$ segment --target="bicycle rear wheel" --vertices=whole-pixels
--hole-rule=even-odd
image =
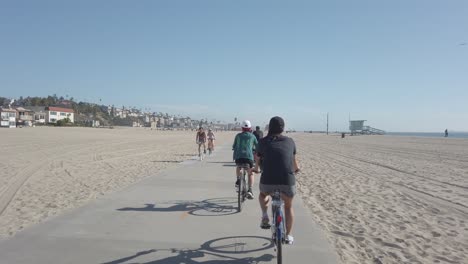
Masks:
[[[284,241],[282,226],[284,222],[283,221],[281,211],[273,206],[272,207],[272,215],[274,226],[272,229],[273,233],[273,237],[274,243],[276,247],[277,258],[277,262],[278,264],[282,264],[282,249],[283,239]],[[281,221],[278,220],[278,216],[280,216],[281,220]]]
[[[280,228],[276,228],[276,238],[277,256],[277,264],[282,264],[282,242],[283,238],[282,237]]]

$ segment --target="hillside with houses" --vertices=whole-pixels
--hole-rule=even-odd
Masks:
[[[127,107],[123,106],[119,107],[112,105],[103,105],[85,102],[76,102],[73,97],[59,97],[54,95],[46,97],[22,97],[15,99],[0,97],[0,115],[1,127],[13,128],[16,127],[25,127],[45,125],[60,126],[76,126],[99,127],[125,126],[140,127],[149,127],[153,129],[179,129],[187,130],[194,129],[201,125],[218,130],[231,130],[236,129],[237,124],[227,124],[223,122],[215,120],[198,120],[185,116],[176,115],[167,113],[144,111],[135,107]]]

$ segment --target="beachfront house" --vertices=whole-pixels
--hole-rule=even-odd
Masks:
[[[16,124],[18,126],[32,126],[32,125],[34,118],[34,111],[30,110],[32,109],[28,109],[21,107],[17,107],[16,109],[17,113],[17,117]]]
[[[16,126],[16,116],[17,112],[15,109],[7,108],[0,108],[0,127],[9,128],[15,128]]]
[[[46,110],[46,122],[49,123],[55,123],[59,120],[66,119],[64,118],[69,118],[72,123],[74,122],[74,113],[73,109],[58,107],[47,107]]]
[[[42,106],[27,106],[26,108],[31,110],[32,112],[33,110],[33,123],[36,124],[45,124],[46,122],[46,115],[47,115],[46,111],[46,107]]]

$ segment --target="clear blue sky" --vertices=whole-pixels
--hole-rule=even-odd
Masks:
[[[103,1],[1,1],[0,5],[0,96],[6,97],[60,95],[69,95],[78,99],[97,102],[101,97],[104,104],[125,105],[202,118],[214,118],[230,121],[235,117],[252,120],[254,124],[265,124],[273,114],[283,116],[289,128],[325,130],[326,112],[330,112],[330,130],[347,130],[348,114],[353,119],[367,119],[372,126],[390,131],[419,131],[468,130],[468,0],[437,1],[429,0],[347,1],[242,1],[224,0],[202,1]]]

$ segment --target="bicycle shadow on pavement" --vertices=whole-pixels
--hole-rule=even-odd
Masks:
[[[254,236],[238,236],[236,237],[227,237],[215,239],[204,243],[197,249],[176,248],[164,249],[153,249],[142,251],[130,256],[103,263],[100,264],[127,264],[131,263],[150,264],[172,264],[176,263],[193,264],[197,264],[201,263],[208,264],[222,263],[245,264],[268,263],[272,261],[275,257],[266,253],[259,255],[262,251],[270,249],[274,246],[269,238]],[[239,257],[239,255],[244,255],[249,254],[256,253],[257,256]]]
[[[238,213],[237,202],[237,198],[233,197],[225,197],[221,198],[217,198],[207,199],[200,201],[170,201],[164,202],[157,204],[147,204],[143,207],[125,207],[116,210],[120,211],[130,211],[153,212],[186,212],[191,215],[198,216],[223,216]]]

